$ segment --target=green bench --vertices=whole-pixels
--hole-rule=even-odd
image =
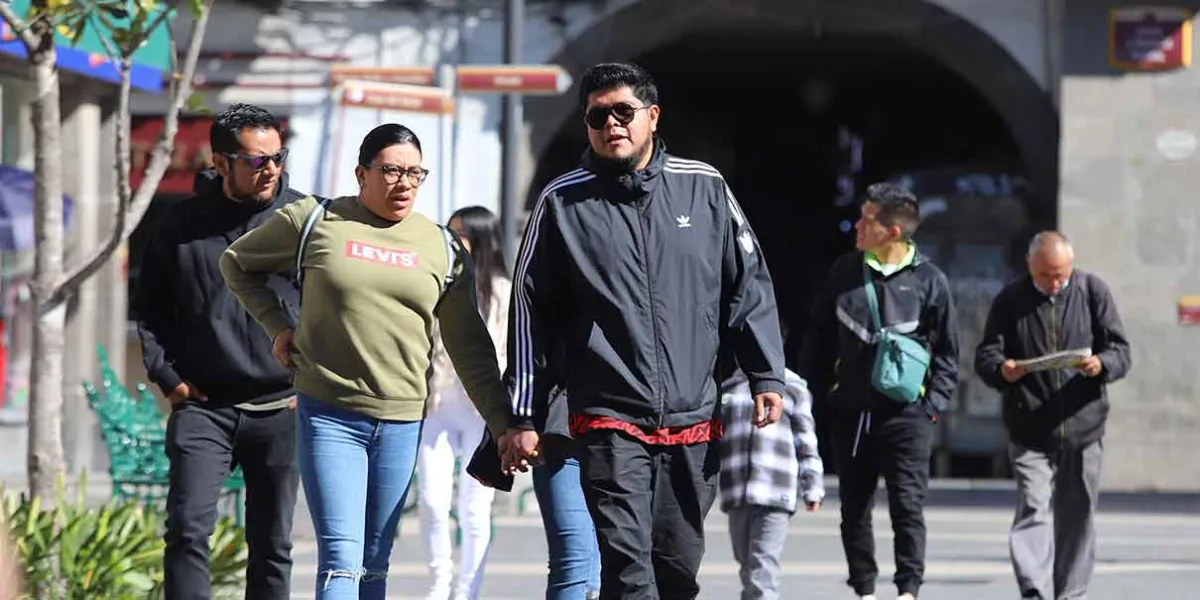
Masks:
[[[99,360],[101,369],[101,385],[99,389],[86,380],[83,384],[89,405],[97,417],[110,460],[109,472],[112,480],[112,495],[115,500],[131,500],[147,503],[161,504],[165,499],[169,481],[169,461],[165,450],[166,416],[158,407],[156,400],[144,384],[137,384],[138,397],[131,394],[111,367],[104,347],[98,347]],[[223,484],[222,499],[236,520],[238,525],[242,525],[244,480],[239,466]]]

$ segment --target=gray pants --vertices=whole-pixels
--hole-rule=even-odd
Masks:
[[[1095,561],[1095,534],[1094,523],[1103,453],[1101,441],[1079,448],[1066,448],[1050,453],[1036,451],[1014,444],[1009,445],[1018,494],[1016,512],[1010,535],[1010,553],[1017,581],[1023,596],[1051,600],[1085,600]]]
[[[740,566],[740,576],[742,584],[741,600],[775,600],[779,599],[780,560],[788,530],[790,514],[784,510],[757,506],[744,506],[728,510],[728,521],[734,556]]]

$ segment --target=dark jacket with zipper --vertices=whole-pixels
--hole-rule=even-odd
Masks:
[[[227,406],[248,402],[266,402],[292,395],[291,372],[273,359],[271,339],[248,314],[225,284],[218,266],[219,257],[231,243],[272,216],[280,208],[305,196],[288,188],[286,173],[281,177],[273,203],[260,205],[229,200],[222,191],[222,180],[212,169],[197,173],[193,197],[173,205],[148,244],[142,260],[134,297],[145,368],[151,380],[168,395],[182,381],[193,385],[208,398],[206,406]],[[291,273],[272,276],[270,283],[290,316],[298,315],[299,293]]]
[[[1052,298],[1038,291],[1029,275],[1007,285],[994,300],[981,341],[976,349],[975,369],[984,382],[1002,393],[1003,417],[1012,442],[1040,451],[1051,451],[1064,445],[1077,447],[1102,439],[1109,408],[1105,385],[1123,378],[1132,366],[1130,347],[1109,288],[1099,277],[1076,269],[1069,278],[1067,286]],[[1088,378],[1075,368],[1027,373],[1015,383],[1008,383],[1001,374],[1001,366],[1006,359],[1022,360],[1060,351],[1090,349],[1101,361],[1103,368],[1100,376]]]
[[[631,173],[612,172],[586,152],[581,168],[561,176],[546,186],[531,215],[517,261],[511,309],[509,368],[507,374],[513,394],[514,427],[533,428],[543,420],[553,386],[563,384],[572,414],[612,418],[644,428],[681,427],[711,421],[719,416],[718,353],[729,352],[749,376],[753,392],[784,391],[782,343],[772,282],[753,233],[720,173],[704,163],[673,157],[658,140],[648,167]],[[539,424],[552,431],[566,429],[561,423]]]
[[[873,389],[871,378],[877,349],[874,326],[864,285],[864,253],[857,251],[842,256],[832,264],[826,283],[818,293],[809,329],[804,338],[800,361],[800,375],[808,381],[816,399],[826,398],[830,407],[840,411],[899,410],[900,404]],[[917,250],[912,262],[887,276],[870,267],[866,269],[876,290],[882,327],[919,341],[932,353],[921,402],[931,419],[946,409],[957,387],[958,373],[958,349],[956,312],[946,276]]]

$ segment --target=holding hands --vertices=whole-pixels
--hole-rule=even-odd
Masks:
[[[532,465],[537,464],[540,454],[540,442],[539,435],[534,431],[511,428],[505,433],[497,443],[501,460],[502,470],[507,475],[511,475],[514,471],[527,472]]]

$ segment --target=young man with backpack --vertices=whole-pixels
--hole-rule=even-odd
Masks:
[[[824,397],[833,421],[832,432],[840,483],[841,535],[849,569],[848,583],[862,600],[874,600],[877,571],[871,515],[878,478],[884,476],[894,536],[895,578],[900,600],[915,600],[923,580],[926,533],[923,512],[935,424],[951,399],[957,384],[958,345],[955,309],[946,276],[920,253],[912,239],[920,220],[918,200],[909,192],[885,182],[869,186],[855,227],[857,250],[836,260],[816,301],[811,324],[803,344],[800,371],[818,399]]]

